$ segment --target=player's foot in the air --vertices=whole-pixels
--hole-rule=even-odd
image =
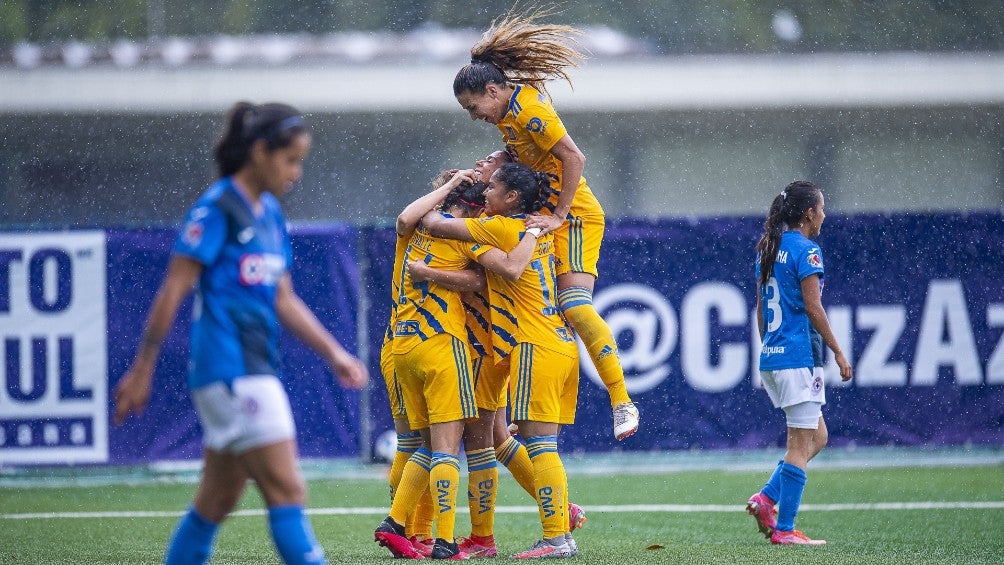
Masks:
[[[569,521],[569,532],[573,531],[584,526],[587,519],[584,509],[578,505],[571,502],[568,503]]]
[[[613,419],[614,425],[613,432],[617,440],[621,441],[635,433],[639,426],[639,410],[633,402],[626,402],[616,405],[613,409]]]

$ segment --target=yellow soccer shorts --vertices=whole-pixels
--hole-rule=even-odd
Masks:
[[[532,421],[569,425],[574,423],[577,400],[579,375],[578,355],[571,356],[530,343],[519,343],[513,351],[511,357],[509,378],[510,412],[511,422]]]
[[[554,234],[555,243],[556,275],[562,275],[569,272],[588,273],[598,278],[597,265],[605,227],[605,218],[603,214],[589,214],[578,216],[570,216]]]
[[[391,414],[394,419],[406,418],[407,414],[403,398],[403,393],[396,376],[392,343],[387,341],[381,349],[380,364],[381,371],[386,387],[391,410]]]
[[[437,334],[422,342],[406,353],[394,354],[395,371],[402,391],[410,427],[414,430],[420,430],[434,424],[477,418],[471,363],[466,343],[450,334]]]
[[[489,355],[477,357],[474,361],[475,391],[476,405],[478,409],[494,412],[507,405],[508,366],[499,366],[494,364],[494,358]]]

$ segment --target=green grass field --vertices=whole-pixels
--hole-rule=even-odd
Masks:
[[[825,547],[775,547],[757,533],[753,520],[743,512],[744,500],[764,482],[768,471],[692,471],[613,476],[575,474],[570,477],[572,499],[586,508],[589,523],[575,534],[581,554],[573,561],[584,564],[680,563],[898,563],[909,564],[1004,563],[1004,465],[951,467],[837,468],[810,469],[809,482],[797,524],[807,535],[829,540]],[[130,486],[0,487],[0,564],[130,564],[159,563],[178,514],[187,507],[196,485],[185,482],[146,483]],[[390,554],[373,542],[372,531],[386,511],[388,497],[382,467],[373,467],[374,479],[320,478],[309,481],[312,524],[332,563],[393,563]],[[237,515],[227,521],[218,535],[212,564],[279,564],[271,544],[259,496],[250,489]],[[501,557],[525,548],[539,536],[539,524],[528,497],[503,470],[495,529]],[[469,518],[461,513],[457,526],[458,535],[468,534]]]

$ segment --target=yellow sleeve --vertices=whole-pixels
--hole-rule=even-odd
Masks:
[[[501,245],[502,240],[501,236],[505,233],[504,226],[502,222],[503,218],[499,216],[492,216],[490,217],[468,218],[464,219],[467,227],[475,241],[479,246],[477,255],[479,256],[485,252],[491,247],[497,247],[501,249],[507,249]]]
[[[535,144],[544,151],[548,151],[563,137],[567,134],[567,130],[546,95],[525,86],[521,88],[525,93],[521,105],[521,109],[514,117],[516,124],[521,130],[526,131]]]

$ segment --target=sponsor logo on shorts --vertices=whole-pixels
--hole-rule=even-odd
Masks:
[[[246,398],[242,405],[242,412],[246,415],[253,416],[259,412],[260,407],[256,400],[252,398]]]
[[[823,380],[821,376],[816,376],[812,382],[812,391],[815,393],[819,393],[823,388]]]

